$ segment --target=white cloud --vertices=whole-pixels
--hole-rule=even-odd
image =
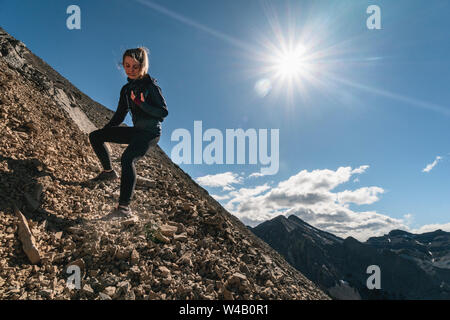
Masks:
[[[229,199],[230,197],[230,195],[225,195],[221,196],[219,195],[211,194],[211,198],[212,197],[216,200],[218,201],[221,200]]]
[[[235,203],[241,204],[245,204],[249,202],[254,200],[256,196],[269,189],[271,187],[266,184],[252,188],[241,188],[237,191],[233,191],[228,194],[229,195],[231,199],[225,206],[228,209],[234,210]]]
[[[346,190],[337,194],[337,199],[339,203],[343,204],[350,203],[354,203],[360,205],[367,204],[371,204],[379,200],[378,194],[384,193],[383,189],[379,187],[366,187],[355,190],[351,191],[352,190]]]
[[[234,190],[233,184],[238,184],[242,183],[243,178],[238,176],[240,175],[230,172],[227,172],[219,174],[212,175],[208,175],[194,179],[201,185],[207,187],[222,187],[224,191]]]
[[[379,200],[379,195],[385,191],[381,188],[374,186],[339,192],[333,192],[333,189],[342,184],[353,180],[352,175],[364,173],[370,166],[362,166],[355,169],[348,167],[341,167],[334,171],[328,169],[308,171],[303,170],[286,180],[280,182],[273,188],[266,184],[252,188],[240,188],[229,193],[230,199],[223,205],[227,210],[235,215],[245,224],[253,226],[282,214],[286,216],[293,214],[310,224],[318,228],[344,238],[351,236],[363,241],[372,236],[380,236],[394,229],[406,229],[405,219],[397,219],[372,211],[354,211],[348,208],[348,203],[353,203],[357,205],[366,204],[371,204]]]
[[[262,173],[258,172],[255,172],[251,174],[247,177],[251,178],[255,177],[259,177],[267,175],[267,174]]]
[[[410,225],[411,225],[414,219],[413,215],[409,213],[407,215],[406,213],[403,217],[405,222],[405,224]]]
[[[444,230],[442,231],[450,232],[450,223],[447,223],[443,224],[432,224],[424,225],[419,228],[415,229],[410,232],[414,233],[423,233],[435,231],[439,229]]]
[[[437,156],[435,160],[430,164],[427,165],[422,171],[422,172],[426,172],[427,173],[431,171],[438,163],[439,161],[443,159],[443,157],[439,156]]]
[[[278,186],[278,190],[285,190],[289,193],[300,193],[324,191],[330,191],[339,185],[349,180],[352,174],[364,172],[369,166],[362,166],[354,170],[350,167],[341,167],[334,171],[327,169],[310,171],[303,170],[296,175],[292,176],[288,180],[280,182]]]
[[[360,174],[365,173],[365,171],[370,167],[367,165],[362,165],[364,166],[360,166],[360,167],[353,170],[352,169],[352,174]]]

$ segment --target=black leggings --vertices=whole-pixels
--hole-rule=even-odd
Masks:
[[[102,165],[105,170],[112,170],[110,155],[103,142],[110,142],[122,144],[129,144],[123,153],[121,159],[122,172],[120,190],[119,204],[129,206],[136,183],[136,171],[134,162],[144,156],[150,148],[156,146],[161,136],[133,127],[123,127],[115,126],[96,130],[90,133],[89,138],[92,146]]]

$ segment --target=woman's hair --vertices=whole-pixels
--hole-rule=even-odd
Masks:
[[[149,50],[145,47],[140,47],[132,49],[128,49],[124,52],[122,60],[122,66],[123,64],[126,56],[128,56],[140,63],[141,67],[139,78],[140,78],[145,75],[148,71],[149,65],[148,54]]]

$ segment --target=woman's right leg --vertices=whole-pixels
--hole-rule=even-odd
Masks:
[[[110,142],[122,144],[129,144],[134,136],[136,135],[136,129],[133,127],[121,127],[117,126],[115,127],[111,127],[100,129],[94,131],[89,134],[89,139],[94,151],[99,159],[103,168],[107,171],[112,170],[110,155],[104,143],[106,142]]]
[[[156,146],[159,141],[160,136],[149,135],[142,132],[136,135],[135,139],[131,142],[122,155],[121,161],[122,169],[120,193],[119,200],[119,204],[126,206],[129,206],[135,188],[136,180],[136,175],[135,162],[139,159],[145,156],[149,149]]]

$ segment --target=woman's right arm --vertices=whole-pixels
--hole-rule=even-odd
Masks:
[[[126,102],[126,97],[124,91],[125,86],[121,89],[120,96],[118,106],[116,111],[111,119],[103,128],[106,128],[120,125],[124,120],[128,111],[128,108]]]

